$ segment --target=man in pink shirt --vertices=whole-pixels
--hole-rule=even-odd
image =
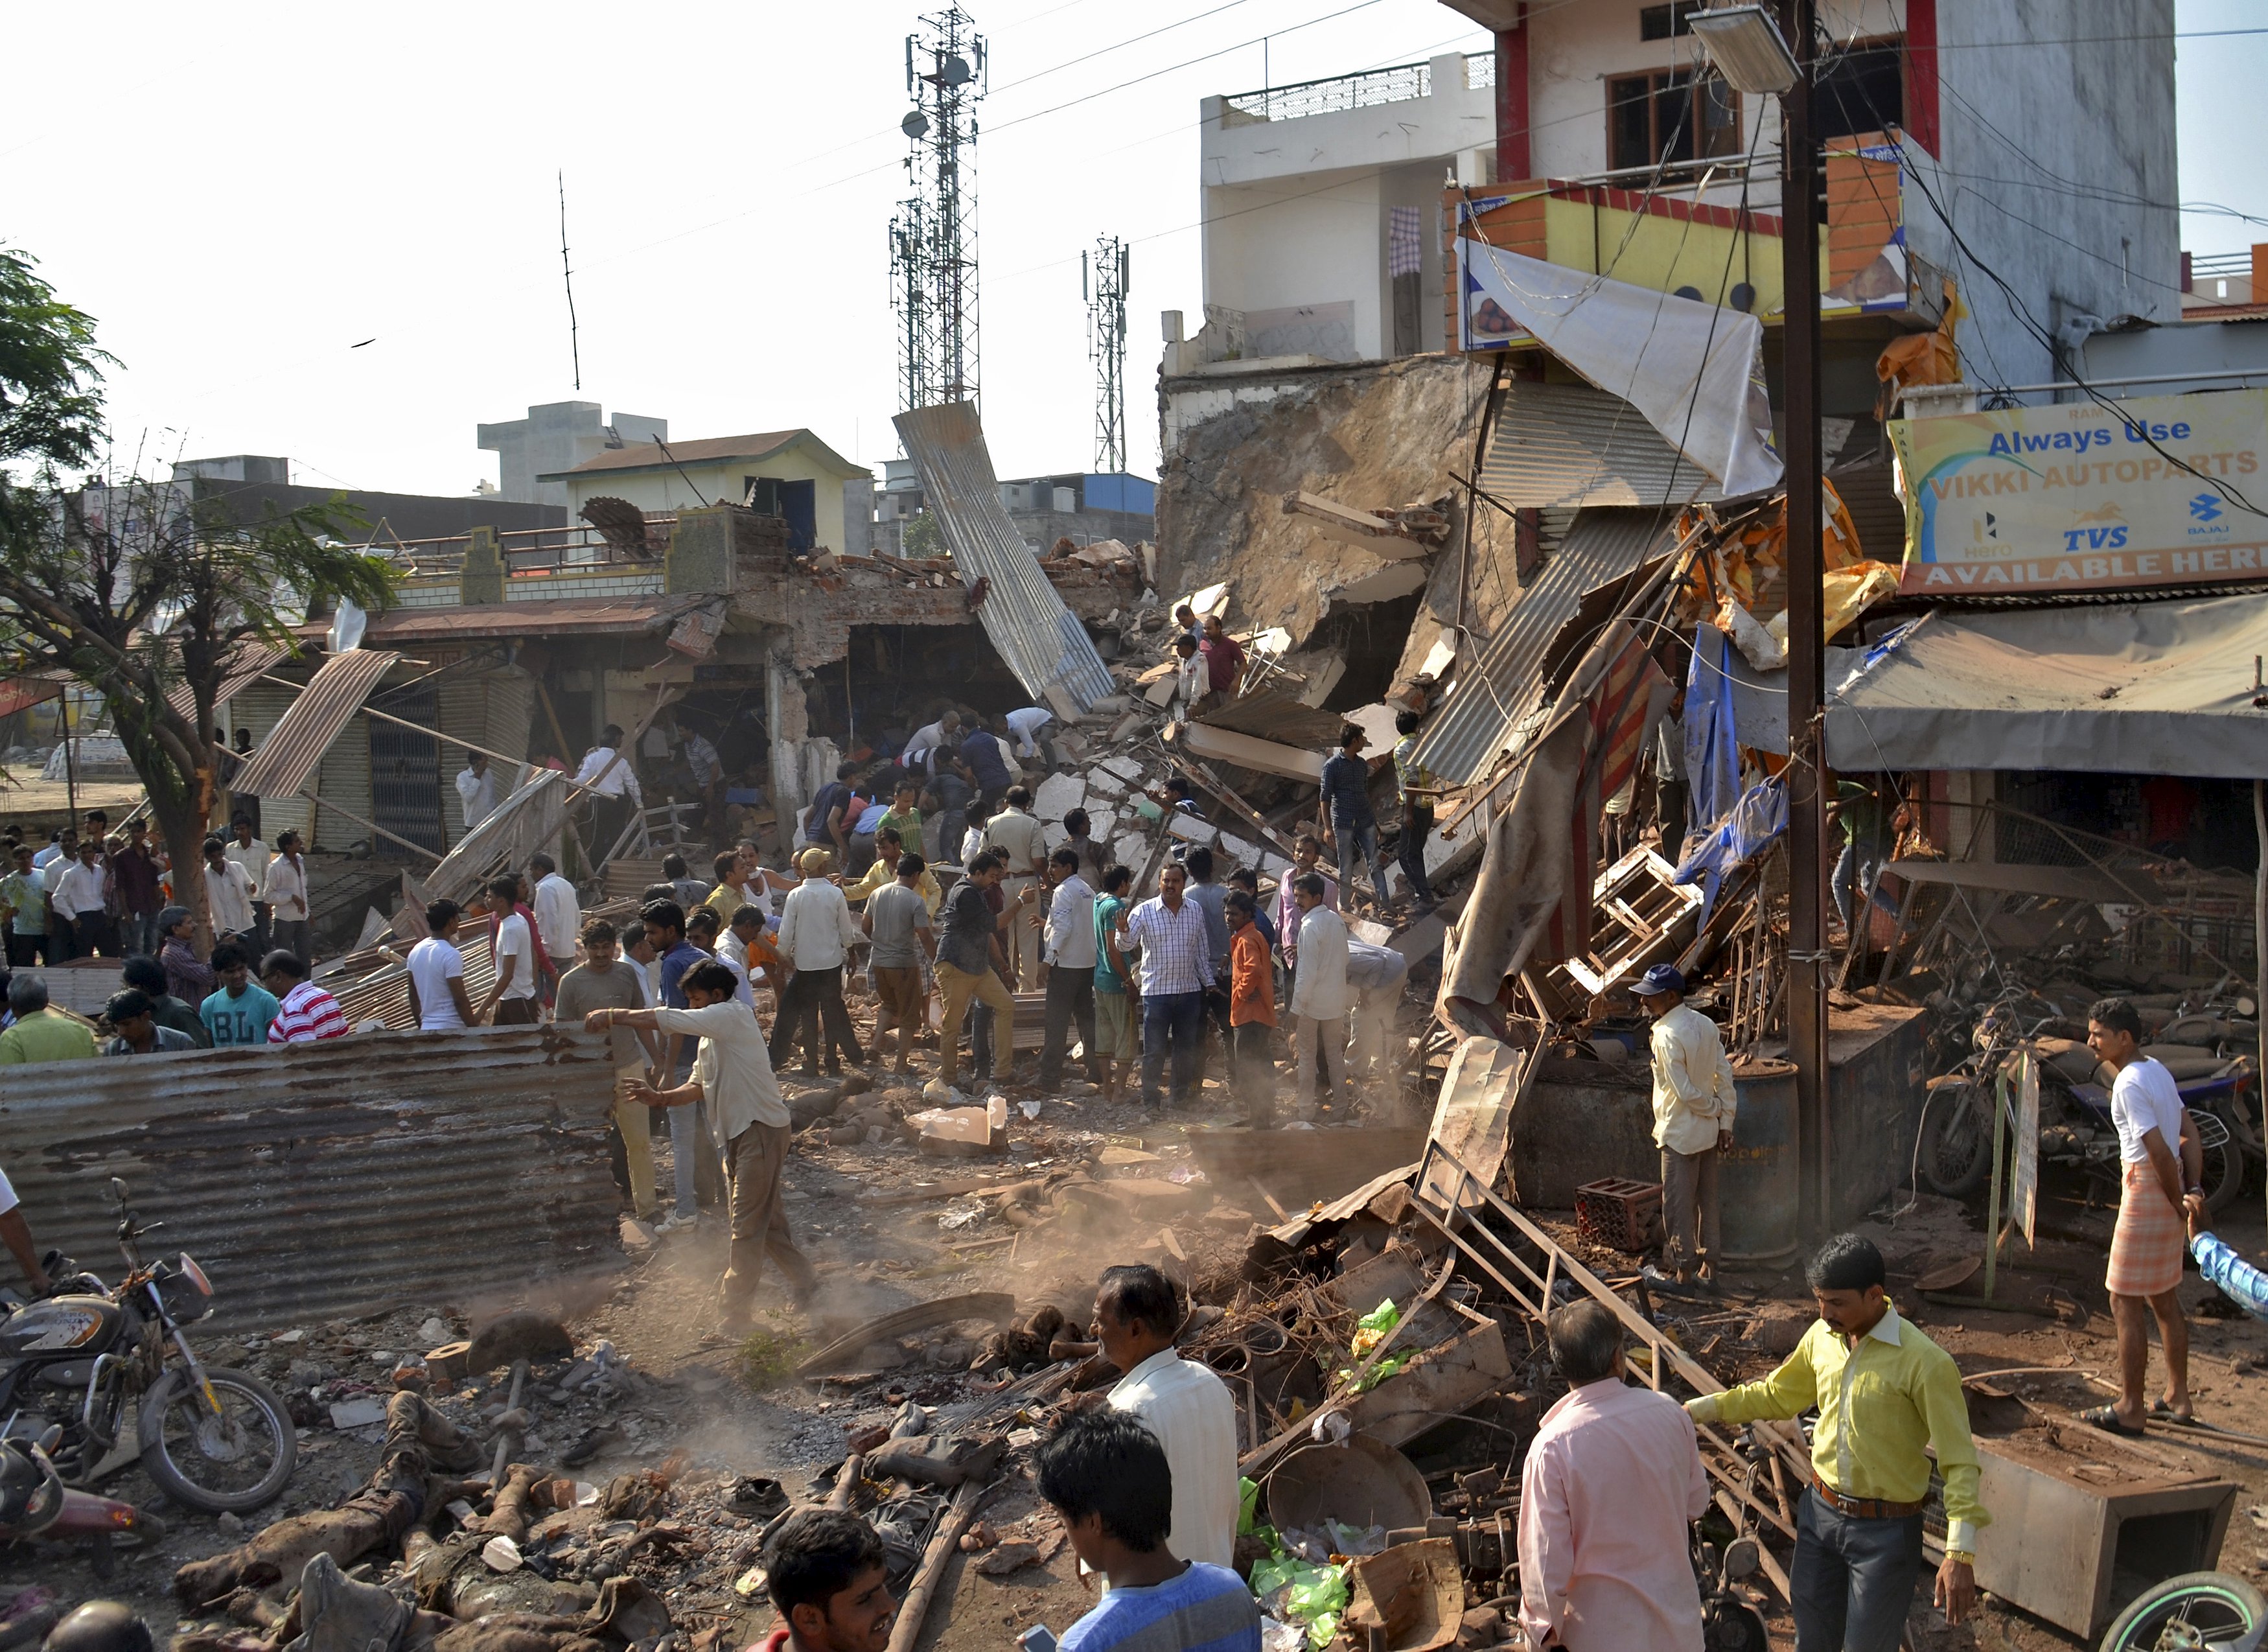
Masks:
[[[1690,1564],[1688,1528],[1708,1504],[1708,1490],[1691,1421],[1675,1401],[1647,1388],[1625,1386],[1622,1326],[1605,1305],[1585,1300],[1553,1313],[1547,1323],[1550,1353],[1572,1390],[1549,1411],[1528,1453],[1523,1471],[1519,1541],[1521,1618],[1531,1648],[1562,1647],[1572,1652],[1704,1652],[1699,1593]]]

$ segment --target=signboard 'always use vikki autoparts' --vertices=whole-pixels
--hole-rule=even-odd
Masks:
[[[2268,390],[2239,390],[2126,401],[2110,407],[2091,401],[1896,421],[1891,426],[1908,520],[1902,588],[1910,593],[1996,594],[2228,582],[2268,577]]]

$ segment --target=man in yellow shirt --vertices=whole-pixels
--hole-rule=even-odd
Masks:
[[[1820,1412],[1811,1451],[1815,1482],[1801,1501],[1791,1582],[1799,1652],[1895,1652],[1923,1560],[1923,1511],[1932,1472],[1929,1446],[1943,1477],[1947,1556],[1935,1578],[1934,1600],[1955,1626],[1973,1608],[1976,1533],[1990,1518],[1978,1501],[1979,1471],[1958,1369],[1951,1357],[1899,1316],[1884,1294],[1885,1267],[1875,1245],[1855,1234],[1831,1238],[1811,1259],[1806,1272],[1821,1315],[1789,1358],[1766,1379],[1684,1402],[1697,1425],[1792,1419],[1815,1405]]]
[[[897,830],[886,825],[876,831],[876,860],[858,881],[843,885],[846,902],[858,903],[897,881],[896,866],[905,853],[919,854],[919,850],[907,848]],[[933,873],[924,866],[917,888],[933,919],[942,904],[942,890]]]

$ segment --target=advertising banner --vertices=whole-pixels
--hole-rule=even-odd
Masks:
[[[2249,389],[2124,401],[2110,408],[2093,401],[1893,421],[1891,427],[1908,526],[1902,587],[1907,594],[1998,594],[2218,583],[2268,578],[2268,390]]]

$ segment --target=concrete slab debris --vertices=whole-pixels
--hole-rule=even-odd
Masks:
[[[1040,782],[1035,795],[1035,813],[1043,821],[1060,822],[1070,810],[1080,807],[1085,800],[1086,787],[1085,781],[1078,775],[1053,774]]]
[[[1186,724],[1179,733],[1183,747],[1197,756],[1288,778],[1320,783],[1323,761],[1322,754],[1197,723]]]

